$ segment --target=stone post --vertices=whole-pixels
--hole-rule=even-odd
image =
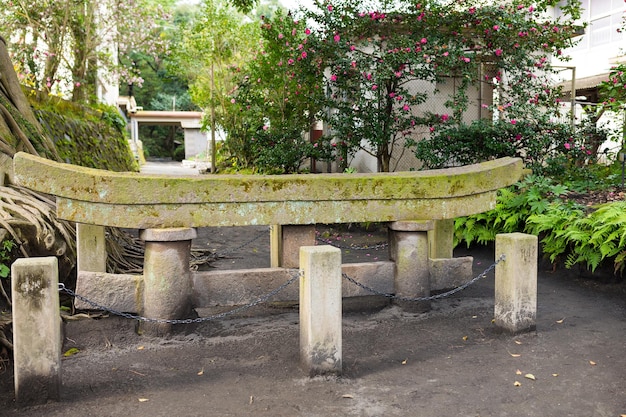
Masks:
[[[300,266],[301,270],[300,287],[300,356],[302,368],[311,376],[323,374],[342,374],[342,304],[341,285],[342,281],[341,264],[341,250],[330,246],[310,246],[300,248]]]
[[[106,264],[107,254],[106,247],[105,230],[104,226],[76,223],[77,241],[77,271],[102,272],[106,272]]]
[[[428,243],[428,231],[433,229],[433,220],[427,221],[400,221],[392,222],[388,225],[389,233],[389,250],[390,258],[395,264],[395,272],[394,283],[396,295],[411,298],[426,297],[430,295],[430,287]],[[394,302],[407,312],[425,312],[430,310],[430,301],[414,302],[396,300]]]
[[[515,333],[534,330],[536,326],[537,296],[537,270],[538,240],[537,236],[520,233],[512,233],[508,234],[497,234],[496,239],[496,259],[504,254],[505,260],[497,264],[495,271],[495,306],[494,311],[495,325],[508,332]]]
[[[446,259],[453,258],[453,249],[454,227],[454,219],[445,219],[441,220],[435,220],[433,230],[428,231],[429,249],[429,257],[433,259]]]
[[[315,225],[273,225],[270,230],[271,252],[271,267],[295,268],[299,267],[300,246],[315,246]]]
[[[196,230],[192,228],[171,228],[169,229],[145,229],[140,232],[140,238],[145,241],[144,273],[143,316],[156,319],[182,319],[188,317],[192,309],[191,303],[192,289],[189,265],[190,260],[191,240],[196,237]],[[167,334],[171,332],[171,324],[166,324],[143,322],[141,328],[143,332],[158,336]]]
[[[27,406],[45,403],[49,400],[59,400],[61,383],[61,320],[59,311],[58,276],[58,261],[56,257],[44,257],[40,258],[18,258],[12,265],[12,307],[14,354],[14,378],[16,401],[19,406]]]

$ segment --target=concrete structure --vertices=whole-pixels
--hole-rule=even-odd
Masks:
[[[179,126],[183,128],[184,132],[184,137],[185,159],[190,159],[204,152],[208,155],[208,138],[207,134],[201,131],[203,112],[181,111],[153,111],[133,110],[131,109],[129,114],[131,129],[131,144],[136,144],[139,140],[139,126],[143,124],[147,125],[174,126]]]
[[[434,221],[397,221],[389,223],[389,245],[390,259],[395,265],[395,280],[394,284],[396,296],[411,298],[426,297],[430,296],[430,277],[428,265],[429,260],[428,241],[428,231],[434,228]],[[416,312],[424,312],[430,310],[430,301],[417,302],[413,301],[396,301],[405,311]]]
[[[495,295],[495,304],[494,311],[495,325],[506,331],[513,333],[534,330],[536,326],[537,298],[537,275],[538,241],[537,236],[518,233],[496,235],[496,258],[504,255],[505,259],[496,266]]]
[[[17,405],[24,406],[42,404],[50,400],[59,400],[61,383],[61,320],[59,310],[58,271],[58,262],[56,257],[44,257],[40,258],[22,258],[15,261],[11,266],[12,288],[12,304],[14,359],[14,380]]]
[[[301,363],[306,372],[311,376],[322,374],[341,374],[342,370],[342,299],[341,250],[330,246],[309,246],[300,248],[300,266],[301,270],[300,283],[300,355]]]

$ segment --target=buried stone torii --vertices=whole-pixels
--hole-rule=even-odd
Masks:
[[[295,252],[300,254],[301,330],[301,360],[311,373],[341,372],[341,295],[339,250],[328,246],[310,247],[316,242],[311,228],[317,223],[387,222],[390,230],[390,257],[393,262],[393,292],[401,297],[428,296],[430,284],[428,232],[437,221],[488,211],[495,206],[497,190],[516,182],[522,174],[522,161],[515,158],[505,158],[465,167],[416,172],[361,174],[320,174],[269,176],[241,175],[178,177],[111,172],[63,164],[19,152],[14,158],[14,176],[16,184],[56,196],[58,218],[77,222],[78,287],[86,288],[98,281],[110,290],[109,295],[95,301],[109,307],[117,302],[116,297],[135,300],[130,307],[146,317],[175,320],[185,318],[193,306],[189,262],[190,245],[197,227],[220,226],[274,225],[272,264],[291,268]],[[14,303],[14,323],[16,376],[15,381],[18,404],[58,398],[60,383],[60,337],[55,310],[58,300],[54,257],[19,261],[12,266]],[[106,253],[104,226],[141,229],[140,236],[146,243],[143,275],[105,274]],[[500,297],[496,285],[496,298],[502,298],[504,310],[495,314],[504,318],[502,325],[514,331],[533,325],[534,301],[525,300],[532,291],[505,288]],[[169,331],[170,324],[148,323],[146,330],[156,335]],[[42,391],[28,382],[34,377],[46,383]],[[528,305],[530,310],[529,319],[517,317]],[[319,291],[331,277],[331,289]],[[536,252],[528,250],[525,258],[536,258]],[[283,225],[287,232],[292,237],[279,236]],[[324,305],[331,292],[335,301]],[[519,263],[512,262],[508,269],[520,268]],[[337,321],[333,327],[320,321]],[[305,228],[304,233],[294,233],[300,226]],[[334,312],[324,311],[332,303]],[[324,263],[334,264],[326,269]]]
[[[77,222],[77,289],[90,287],[90,281],[100,280],[100,285],[111,288],[110,295],[96,300],[108,306],[120,297],[129,299],[136,305],[120,307],[125,311],[134,311],[148,317],[167,319],[186,318],[191,309],[193,286],[189,270],[190,241],[196,236],[195,228],[214,226],[272,225],[272,267],[298,268],[299,246],[315,245],[314,224],[367,222],[387,222],[390,232],[390,258],[393,262],[393,294],[406,297],[427,296],[430,290],[428,232],[432,234],[437,220],[445,220],[487,211],[495,207],[497,190],[515,183],[523,173],[521,159],[507,157],[469,166],[427,171],[362,174],[231,175],[182,177],[113,172],[60,163],[19,152],[14,158],[15,182],[21,186],[56,196],[58,218]],[[146,245],[143,276],[125,276],[105,273],[106,256],[104,226],[138,229]],[[148,331],[159,334],[169,330],[169,325],[147,325]],[[444,255],[429,254],[431,258],[453,257],[451,240]],[[119,294],[129,288],[135,288],[134,294]]]

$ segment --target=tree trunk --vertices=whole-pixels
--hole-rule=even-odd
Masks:
[[[9,56],[5,39],[0,35],[0,152],[12,156],[18,151],[23,151],[42,156],[53,160],[60,161],[57,151],[52,141],[44,135],[41,127],[20,85]]]

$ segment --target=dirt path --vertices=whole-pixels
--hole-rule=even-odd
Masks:
[[[547,265],[540,265],[537,332],[515,336],[498,334],[490,323],[493,315],[493,274],[453,298],[434,302],[432,311],[426,314],[407,314],[390,305],[380,310],[345,314],[343,322],[343,377],[307,378],[298,365],[298,315],[295,309],[260,308],[244,316],[205,324],[163,340],[136,335],[133,321],[113,318],[67,322],[65,329],[65,348],[78,347],[79,353],[63,359],[62,402],[18,410],[14,407],[11,369],[0,374],[0,416],[275,416],[597,416],[618,417],[626,412],[626,293],[623,285],[599,284],[577,278],[575,271],[547,272]],[[270,241],[263,236],[218,261],[219,268],[247,267],[266,260]],[[229,230],[203,229],[200,244],[223,249],[251,241],[263,228]],[[493,252],[485,248],[471,251],[458,250],[457,255],[473,254],[476,275],[493,262]],[[380,234],[347,232],[337,235],[332,231],[327,235],[349,245],[352,239],[375,243]],[[385,251],[369,251],[369,255],[346,250],[345,258],[385,257]]]

